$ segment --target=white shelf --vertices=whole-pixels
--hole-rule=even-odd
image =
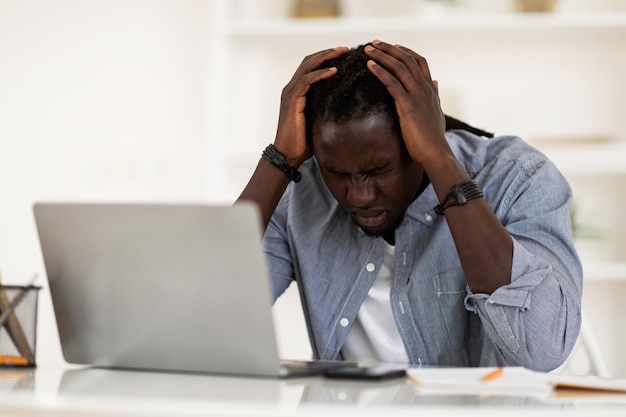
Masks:
[[[557,166],[566,176],[571,175],[581,175],[585,174],[596,175],[626,175],[626,165],[624,162],[624,155],[626,155],[626,143],[616,141],[602,144],[588,144],[554,145],[539,147]]]
[[[292,18],[254,19],[235,19],[231,22],[230,35],[235,38],[247,38],[262,35],[313,36],[317,35],[332,36],[344,34],[362,34],[374,31],[382,33],[397,32],[430,32],[434,31],[457,32],[463,31],[484,32],[500,31],[505,32],[521,31],[530,32],[558,31],[571,33],[578,36],[587,36],[591,33],[597,37],[623,37],[626,32],[626,12],[605,12],[603,13],[492,13],[488,14],[462,13],[442,16],[418,15],[378,17],[347,17],[304,19]]]
[[[584,280],[587,281],[622,281],[626,282],[626,261],[614,261],[612,262],[583,262]]]

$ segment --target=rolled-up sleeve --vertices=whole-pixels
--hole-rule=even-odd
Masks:
[[[573,348],[579,334],[581,322],[582,267],[573,243],[569,208],[572,198],[571,188],[551,162],[545,161],[526,168],[510,184],[502,204],[496,210],[513,239],[513,259],[510,284],[500,287],[492,294],[473,294],[469,289],[465,301],[466,308],[479,316],[487,334],[505,359],[507,363],[544,371],[555,369],[565,361]]]

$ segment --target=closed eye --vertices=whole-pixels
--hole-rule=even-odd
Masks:
[[[330,169],[326,169],[327,172],[331,175],[338,178],[345,178],[350,176],[351,175],[347,173]]]
[[[376,167],[378,168],[374,168],[369,170],[367,170],[363,173],[368,176],[373,176],[381,174],[383,171],[384,170],[380,167]]]
[[[377,167],[375,168],[369,169],[362,171],[362,176],[369,177],[380,175],[385,173],[387,171],[382,167]],[[338,178],[347,178],[352,176],[352,174],[345,172],[339,171],[332,169],[325,169],[326,172],[332,176]]]

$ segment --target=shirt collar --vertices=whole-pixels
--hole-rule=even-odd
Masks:
[[[406,211],[405,216],[409,217],[414,220],[418,221],[428,226],[432,226],[437,218],[438,217],[433,208],[439,203],[433,185],[429,184],[423,191],[409,206]]]
[[[428,226],[432,226],[439,216],[434,210],[435,206],[440,203],[431,182],[424,190],[409,206],[406,211],[405,215]],[[469,143],[473,135],[463,131],[459,132],[446,132],[446,138],[453,152],[457,157],[459,163],[463,168],[467,170],[464,158],[459,158],[459,148],[462,143]],[[470,137],[460,136],[465,135]]]

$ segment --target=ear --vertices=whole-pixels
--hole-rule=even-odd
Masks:
[[[437,92],[438,95],[439,90],[438,85],[438,81],[436,80],[432,80],[432,81]]]

